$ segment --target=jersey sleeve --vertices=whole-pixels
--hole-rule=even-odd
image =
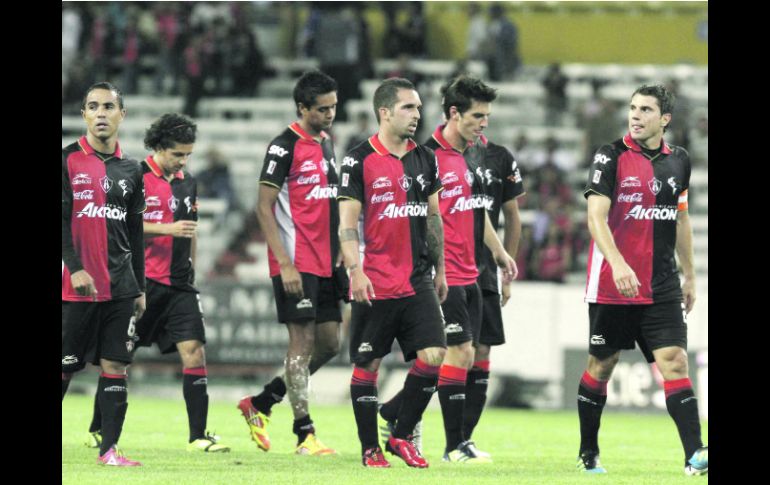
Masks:
[[[266,184],[279,189],[283,186],[284,182],[290,171],[293,158],[294,143],[292,143],[282,137],[279,137],[271,142],[264,159],[263,165],[259,181],[260,184]]]
[[[362,157],[354,150],[347,155],[343,160],[341,166],[339,191],[338,200],[347,199],[352,199],[357,200],[363,204],[364,202],[364,186],[363,163]]]
[[[430,163],[430,187],[429,194],[432,195],[438,192],[443,189],[443,186],[439,174],[439,169],[438,160],[437,156],[433,150],[426,146],[425,149],[428,154],[428,158],[431,162]]]
[[[513,155],[506,147],[501,147],[500,154],[501,160],[502,198],[501,203],[503,204],[524,194],[523,180],[521,174],[518,164]]]
[[[71,223],[71,215],[73,203],[73,199],[68,170],[67,159],[67,155],[63,150],[62,155],[62,260],[72,274],[84,268],[82,263],[75,250],[72,236]]]
[[[683,188],[678,197],[677,206],[678,211],[687,211],[689,208],[688,197],[689,199],[689,185],[691,174],[691,166],[689,154],[685,149],[680,147],[681,155],[684,165],[684,173]]]
[[[131,193],[131,197],[127,203],[127,214],[142,214],[146,209],[145,198],[144,179],[142,165],[138,162],[136,162],[136,167],[134,179],[134,186],[137,188]]]
[[[617,162],[617,155],[611,145],[604,145],[597,151],[589,168],[589,175],[587,184],[583,194],[586,198],[593,193],[612,198],[616,182]]]

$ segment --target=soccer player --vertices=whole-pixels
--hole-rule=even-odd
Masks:
[[[143,317],[136,323],[137,347],[157,344],[162,353],[178,352],[182,362],[183,371],[183,394],[186,405],[189,427],[188,451],[227,452],[230,448],[218,442],[218,438],[205,431],[208,411],[207,376],[204,347],[205,331],[199,293],[194,284],[194,269],[197,216],[197,191],[195,179],[184,169],[192,154],[196,137],[197,126],[188,116],[168,112],[154,122],[146,132],[144,143],[146,148],[154,151],[142,163],[145,192],[144,196],[147,209],[144,214],[145,261],[147,284],[147,308]],[[101,440],[102,418],[98,398],[94,404],[94,413],[86,445],[97,447]]]
[[[140,318],[145,310],[145,272],[142,217],[145,206],[143,194],[144,187],[141,168],[137,161],[124,157],[117,140],[119,127],[125,116],[122,93],[112,83],[100,82],[89,87],[84,97],[81,113],[87,126],[87,134],[62,150],[62,401],[73,373],[83,369],[87,361],[102,367],[96,395],[102,414],[102,439],[97,462],[104,465],[121,466],[140,466],[140,462],[128,459],[117,446],[127,410],[126,366],[131,362],[135,333],[135,319]]]
[[[285,362],[285,375],[273,378],[259,395],[245,397],[237,404],[249,426],[252,438],[260,449],[268,452],[270,443],[266,428],[272,408],[288,392],[294,416],[293,432],[298,436],[296,453],[303,455],[325,455],[337,453],[319,440],[309,412],[308,382],[311,375],[339,352],[339,325],[342,319],[340,302],[347,292],[347,276],[341,264],[338,233],[339,213],[336,199],[338,180],[331,137],[327,133],[335,117],[337,102],[337,82],[318,70],[304,73],[296,83],[293,94],[299,120],[293,123],[269,145],[262,170],[257,205],[257,215],[267,240],[270,271],[273,285],[279,322],[285,324],[289,333],[289,345]]]
[[[667,408],[677,427],[684,451],[684,470],[687,475],[702,475],[708,472],[708,447],[702,444],[697,401],[688,375],[686,315],[692,310],[695,300],[695,279],[693,259],[692,231],[688,213],[688,193],[691,167],[688,153],[683,148],[666,144],[662,136],[672,121],[674,97],[664,86],[644,86],[638,88],[631,97],[628,114],[628,133],[622,138],[601,147],[597,152],[590,167],[586,189],[588,226],[593,239],[590,247],[585,301],[589,304],[589,354],[587,368],[581,379],[577,397],[581,436],[577,468],[590,473],[606,473],[599,460],[598,434],[602,412],[607,396],[607,383],[623,349],[633,349],[636,342],[648,362],[655,362],[663,377]],[[681,282],[674,256],[677,252],[684,277]]]
[[[414,446],[411,434],[432,397],[438,378],[438,368],[445,353],[445,338],[440,305],[447,293],[443,249],[443,235],[438,196],[441,186],[434,152],[412,140],[420,118],[421,100],[412,83],[402,78],[388,78],[374,92],[373,105],[380,131],[347,154],[342,163],[340,193],[340,238],[345,264],[350,274],[350,288],[353,299],[350,329],[350,356],[354,366],[350,389],[352,403],[362,449],[362,464],[366,467],[390,467],[378,443],[377,422],[377,379],[380,362],[390,351],[394,338],[398,340],[406,361],[416,359],[406,378],[402,392],[404,404],[399,408],[396,427],[386,442],[386,450],[403,459],[409,467],[426,468],[428,463]],[[431,278],[431,269],[435,269],[435,278]]]

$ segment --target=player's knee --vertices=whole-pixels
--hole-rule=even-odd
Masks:
[[[688,374],[688,362],[686,353],[682,351],[677,353],[666,359],[659,362],[658,366],[661,373],[666,380],[682,378],[686,377]]]
[[[116,375],[125,375],[127,372],[127,364],[125,363],[114,361],[109,361],[101,358],[100,364],[101,368],[104,373]]]
[[[443,361],[446,354],[446,348],[434,347],[436,348],[428,348],[421,351],[422,356],[421,360],[422,360],[427,364],[431,366],[439,366]]]
[[[591,355],[589,356],[588,369],[587,369],[590,374],[596,378],[603,380],[609,379],[619,359],[619,352],[609,356],[601,358]]]
[[[184,367],[187,368],[192,368],[201,367],[205,366],[205,353],[203,345],[199,345],[185,352],[180,352],[181,359]]]

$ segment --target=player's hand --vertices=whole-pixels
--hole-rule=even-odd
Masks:
[[[344,257],[343,259],[343,256],[342,251],[340,251],[336,259],[335,267],[338,268],[342,265]]]
[[[141,318],[144,313],[146,309],[146,297],[145,293],[141,293],[141,295],[134,300],[134,315],[137,321]]]
[[[169,225],[170,227],[170,235],[177,238],[191,238],[195,235],[197,228],[197,222],[189,220],[179,220]]]
[[[502,290],[501,307],[504,307],[509,300],[511,295],[510,283],[503,283],[502,286]]]
[[[444,303],[448,295],[448,286],[445,275],[445,271],[443,269],[435,272],[434,281],[434,286],[436,290],[440,303]]]
[[[683,300],[685,305],[685,311],[689,314],[693,307],[696,299],[695,288],[695,282],[694,278],[685,278],[685,279],[682,285]]]
[[[281,278],[285,292],[289,295],[299,298],[304,298],[303,286],[301,276],[293,263],[290,262],[281,266],[280,270]]]
[[[90,274],[84,269],[76,272],[71,275],[71,283],[76,292],[80,295],[85,296],[91,296],[95,302],[99,291],[96,290],[94,281]]]
[[[638,296],[641,284],[632,268],[623,260],[610,267],[612,267],[614,282],[619,293],[625,297],[632,298]]]
[[[502,279],[503,283],[509,283],[517,277],[518,273],[518,269],[514,259],[505,251],[501,250],[493,253],[493,256],[497,265],[502,271]]]
[[[373,306],[369,298],[376,298],[372,284],[361,268],[355,267],[350,273],[350,285],[354,301],[361,303],[365,303],[369,306]]]

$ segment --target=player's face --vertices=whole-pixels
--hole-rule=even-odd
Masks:
[[[628,128],[632,138],[636,142],[641,145],[653,149],[658,148],[661,139],[663,135],[663,128],[671,121],[671,114],[661,114],[660,107],[656,97],[637,94],[633,96],[629,106],[628,119]]]
[[[87,125],[87,129],[89,133],[103,142],[105,142],[117,136],[117,130],[125,115],[125,110],[120,109],[116,92],[105,89],[93,89],[87,96],[85,105],[85,109],[81,110],[82,115]]]
[[[488,126],[489,122],[489,117],[491,113],[491,102],[480,102],[474,100],[470,108],[463,113],[456,112],[452,115],[457,121],[458,130],[463,139],[467,142],[472,142],[476,140]]]
[[[420,111],[422,104],[419,95],[415,90],[409,89],[399,89],[397,93],[398,99],[394,106],[393,110],[386,109],[385,113],[393,134],[403,139],[412,138],[415,134],[421,116]]]
[[[302,106],[300,110],[303,120],[306,124],[313,131],[312,135],[316,135],[321,131],[330,129],[336,115],[337,101],[337,96],[336,92],[331,92],[317,97],[314,105],[309,108]]]
[[[183,169],[187,164],[193,152],[194,144],[180,144],[176,143],[172,147],[155,152],[153,158],[158,165],[164,172],[166,176],[170,176]]]

